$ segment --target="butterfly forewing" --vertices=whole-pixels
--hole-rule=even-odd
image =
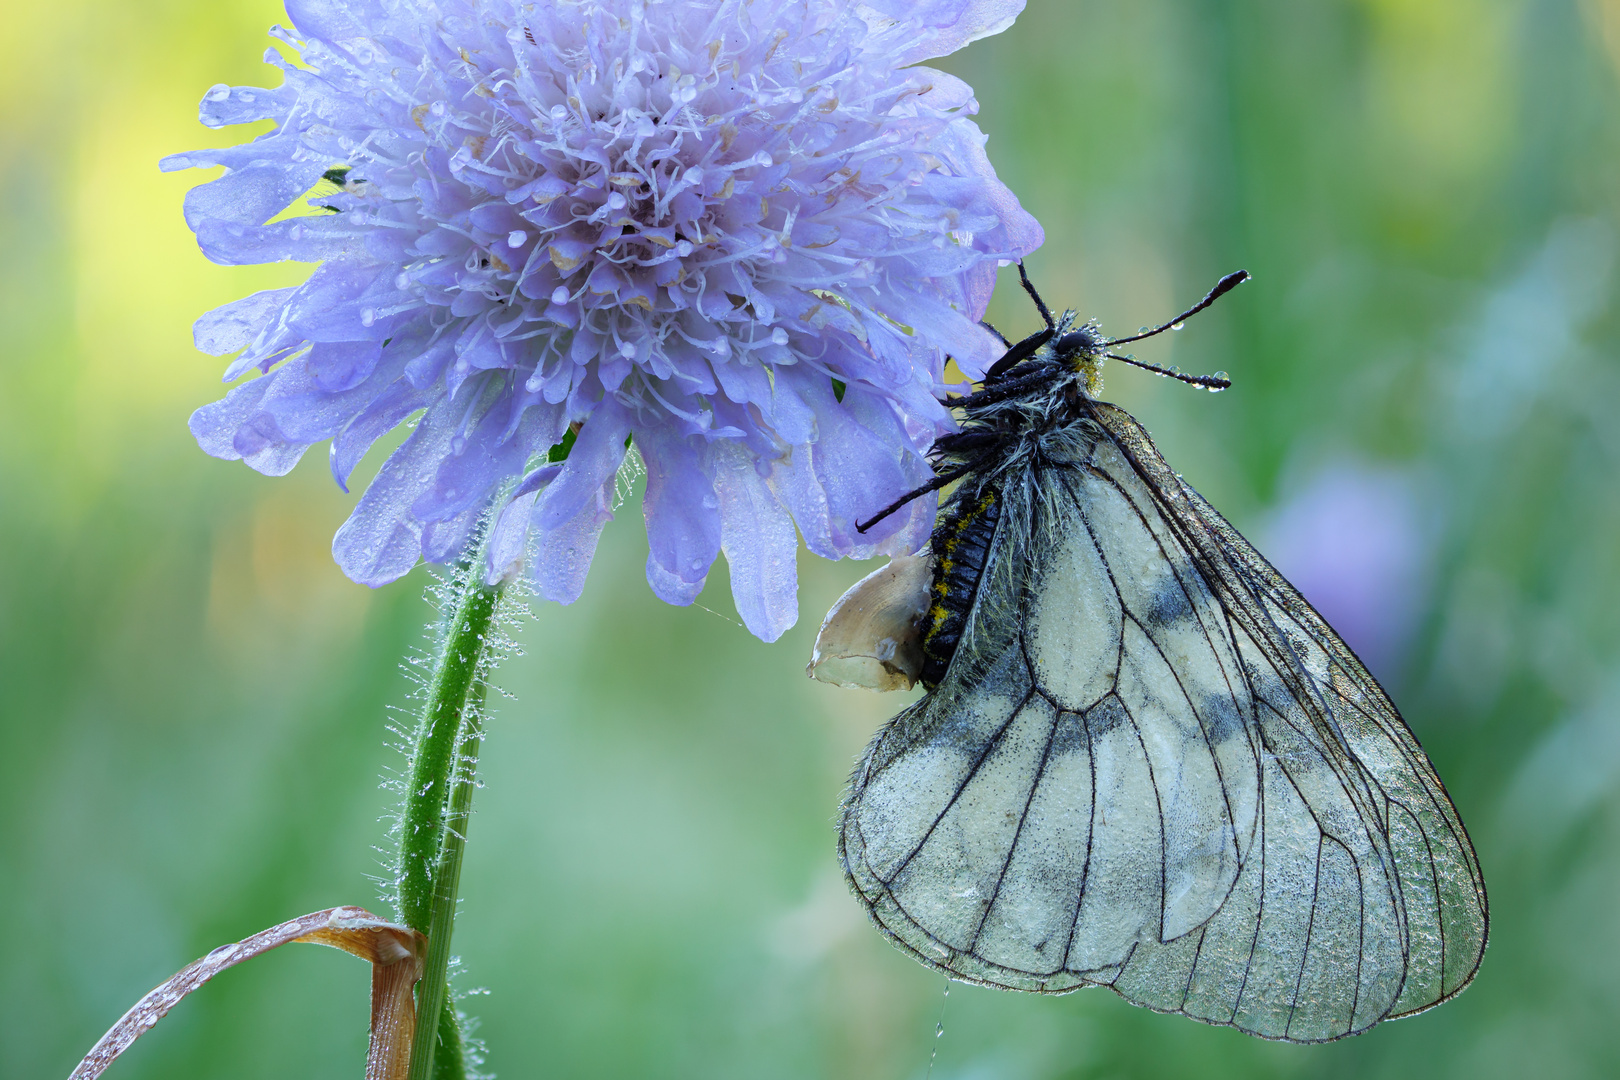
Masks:
[[[1060,991],[1107,984],[1133,1002],[1274,1038],[1332,1039],[1443,1000],[1471,978],[1486,936],[1483,886],[1469,841],[1432,767],[1376,682],[1306,603],[1222,518],[1167,468],[1141,427],[1115,407],[1087,401],[1092,419],[1073,452],[1001,472],[1002,513],[961,642],[940,685],[881,731],[855,773],[842,820],[840,848],[850,880],[880,926],[922,960],[966,979],[1014,989]]]
[[[1235,623],[1256,612],[1254,638],[1268,655],[1301,719],[1322,732],[1318,742],[1326,753],[1346,759],[1353,789],[1368,802],[1363,812],[1369,826],[1392,845],[1407,961],[1404,984],[1389,1016],[1408,1015],[1444,1001],[1461,990],[1476,972],[1488,938],[1488,913],[1483,878],[1470,839],[1436,771],[1387,695],[1345,644],[1286,580],[1197,493],[1172,473],[1140,425],[1120,409],[1098,403],[1097,414],[1153,488],[1173,487],[1189,511],[1176,517],[1194,547],[1231,582],[1229,608]]]

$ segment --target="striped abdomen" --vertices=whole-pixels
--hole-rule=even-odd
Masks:
[[[988,489],[976,500],[957,504],[932,535],[931,546],[935,559],[929,609],[925,618],[924,663],[920,681],[930,689],[942,679],[959,642],[980,583],[988,550],[1000,512],[999,498],[995,489]]]

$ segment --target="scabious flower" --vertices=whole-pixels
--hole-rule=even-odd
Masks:
[[[1042,234],[989,166],[970,88],[949,74],[914,65],[1009,25],[1024,0],[287,0],[294,30],[272,30],[302,61],[266,54],[286,75],[278,89],[216,86],[202,100],[201,122],[213,127],[272,118],[276,128],[246,145],[172,156],[165,169],[225,165],[225,174],[187,194],[185,215],[207,257],[229,265],[291,259],[320,263],[303,286],[258,293],[204,315],[194,329],[198,347],[217,356],[239,351],[224,378],[262,371],[192,417],[191,428],[206,452],[279,476],[322,439],[340,485],[376,439],[418,415],[333,541],[336,560],[353,580],[380,586],[427,560],[456,558],[491,499],[504,492],[488,573],[499,576],[525,554],[540,594],[567,603],[576,598],[613,500],[615,475],[632,444],[646,465],[647,579],[664,601],[691,603],[720,551],[727,555],[737,607],[753,633],[772,641],[796,620],[795,526],[818,555],[861,557],[916,548],[932,520],[924,501],[863,537],[853,525],[930,475],[922,452],[952,421],[937,401],[946,352],[971,376],[1000,351],[979,324],[999,264],[1035,248]]]

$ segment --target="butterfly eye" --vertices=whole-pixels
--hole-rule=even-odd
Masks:
[[[1088,352],[1097,349],[1101,343],[1095,334],[1088,329],[1084,328],[1067,333],[1057,341],[1056,350],[1060,356],[1076,352]]]

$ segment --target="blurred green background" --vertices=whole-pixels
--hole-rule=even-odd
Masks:
[[[1492,894],[1493,940],[1476,984],[1444,1008],[1330,1047],[1286,1047],[1132,1008],[1100,990],[1050,1000],[945,984],[881,942],[845,891],[834,862],[832,816],[851,759],[897,701],[808,683],[802,671],[821,612],[864,568],[804,558],[800,626],[769,647],[735,625],[721,566],[697,608],[661,607],[641,580],[646,546],[633,505],[610,527],[580,604],[536,607],[490,726],[456,943],[493,1071],[515,1077],[874,1078],[906,1080],[966,1078],[1612,1076],[1620,1073],[1620,439],[1615,260],[1620,210],[1620,0],[1035,0],[1013,29],[944,62],[975,85],[997,167],[1048,231],[1030,267],[1048,295],[1123,331],[1164,316],[1240,265],[1257,280],[1142,356],[1235,378],[1219,397],[1116,368],[1108,390],[1148,425],[1171,461],[1296,578],[1389,683],[1472,828]],[[201,312],[251,290],[296,281],[306,267],[214,268],[197,255],[178,208],[191,176],[158,174],[157,157],[218,139],[195,122],[197,100],[211,84],[275,81],[257,61],[280,9],[272,2],[58,0],[9,8],[0,35],[0,926],[0,1076],[58,1078],[143,991],[211,948],[313,908],[375,901],[388,709],[407,701],[399,657],[422,641],[424,572],[375,593],[343,580],[327,548],[351,501],[333,488],[319,452],[281,481],[200,454],[184,428],[190,409],[219,395],[219,362],[192,351],[189,324]],[[365,966],[333,951],[298,947],[231,971],[188,1001],[112,1069],[113,1078],[359,1076],[367,1014]],[[1006,274],[991,316],[1011,333],[1033,328],[1033,314]]]

